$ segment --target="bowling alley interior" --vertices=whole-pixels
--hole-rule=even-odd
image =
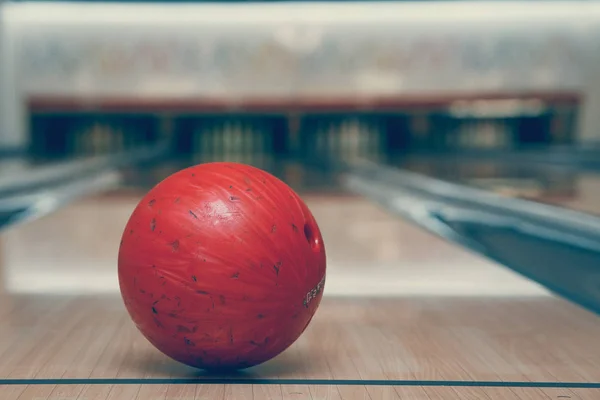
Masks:
[[[404,400],[600,400],[600,2],[586,0],[320,1],[0,0],[0,400],[211,400],[215,399]]]

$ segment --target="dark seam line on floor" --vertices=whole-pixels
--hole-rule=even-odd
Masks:
[[[461,387],[510,387],[533,388],[567,388],[600,389],[600,382],[535,382],[515,381],[511,382],[493,381],[454,381],[400,380],[363,380],[309,379],[238,379],[208,378],[177,378],[173,379],[165,378],[112,378],[108,379],[101,378],[97,379],[0,379],[0,385],[103,385],[121,385],[140,384],[144,385],[161,384],[230,384],[234,385],[245,384],[278,385],[337,385],[348,386],[352,385],[367,386],[438,386]]]

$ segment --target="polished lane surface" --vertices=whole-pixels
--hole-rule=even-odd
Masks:
[[[594,315],[553,295],[542,287],[497,264],[443,240],[393,215],[363,198],[338,189],[333,193],[313,188],[311,174],[292,166],[289,180],[305,198],[321,226],[328,251],[329,269],[324,301],[311,326],[292,348],[268,363],[227,379],[251,379],[255,382],[192,385],[180,378],[207,376],[169,360],[150,347],[130,323],[119,297],[116,276],[116,257],[121,231],[132,209],[152,181],[81,200],[30,224],[23,224],[3,233],[5,294],[1,309],[4,324],[0,328],[0,378],[22,384],[0,387],[3,399],[61,398],[130,399],[220,398],[435,399],[544,399],[555,398],[594,399],[599,397],[600,346],[595,344],[600,330],[600,320]],[[172,380],[153,384],[151,378],[168,378]],[[133,378],[129,385],[114,379]],[[164,175],[171,169],[158,165]],[[71,378],[93,379],[89,381],[75,381]]]

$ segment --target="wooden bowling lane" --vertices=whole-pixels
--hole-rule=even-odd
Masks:
[[[199,381],[202,386],[191,385],[186,379],[203,377],[197,371],[173,362],[155,351],[137,332],[124,313],[119,299],[113,296],[83,297],[47,297],[15,296],[9,310],[4,310],[0,359],[0,373],[3,380],[19,380],[20,385],[2,386],[3,399],[56,398],[140,399],[151,398],[176,398],[182,391],[201,399],[203,391],[226,392],[226,398],[413,398],[453,398],[482,398],[535,399],[557,398],[553,394],[585,399],[598,394],[598,389],[554,387],[536,387],[558,382],[577,383],[598,382],[600,353],[598,346],[590,346],[600,333],[600,323],[585,312],[556,299],[407,298],[379,299],[326,298],[312,325],[294,346],[274,360],[239,375],[222,378],[237,380],[235,384],[220,381],[211,384]],[[442,386],[441,382],[458,381]],[[466,385],[459,382],[482,382]]]
[[[305,196],[320,225],[326,242],[328,257],[328,271],[327,294],[339,296],[352,296],[439,295],[472,295],[523,296],[546,295],[545,290],[506,269],[459,248],[395,217],[364,199],[346,194],[333,196],[311,195]],[[6,287],[9,292],[30,293],[83,294],[90,293],[114,293],[118,291],[115,260],[123,227],[141,194],[137,191],[101,196],[76,202],[33,223],[16,226],[3,234]],[[31,245],[35,245],[35,252],[31,252]]]
[[[596,400],[600,393],[599,389],[575,389],[569,390],[561,389],[515,388],[470,389],[461,388],[405,386],[346,386],[342,387],[334,385],[305,386],[289,385],[253,385],[249,384],[233,385],[205,385],[172,384],[161,386],[158,390],[152,386],[136,385],[84,385],[82,390],[73,391],[57,389],[51,385],[36,385],[36,396],[29,396],[26,386],[18,385],[2,388],[8,399],[80,399],[106,399],[193,400],[228,399],[254,399],[258,400],[289,399],[331,400],[352,399],[361,400],[365,399],[374,400],[446,400],[481,399],[515,400],[522,399],[563,399]],[[48,396],[43,394],[52,393]]]
[[[0,399],[9,399],[389,399],[600,399],[600,348],[596,339],[600,333],[600,318],[548,293],[542,288],[497,265],[435,237],[391,215],[360,197],[348,196],[306,196],[307,201],[319,221],[328,247],[329,268],[324,300],[308,330],[289,350],[267,363],[233,377],[204,376],[161,355],[140,336],[126,314],[118,294],[115,259],[121,229],[141,193],[105,195],[80,201],[30,224],[21,225],[3,233],[6,294],[0,303]],[[228,378],[224,381],[185,381],[189,379]]]

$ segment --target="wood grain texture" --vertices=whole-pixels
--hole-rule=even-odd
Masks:
[[[151,385],[137,385],[89,386],[90,390],[82,392],[78,390],[66,391],[57,390],[58,386],[45,385],[35,386],[0,386],[0,392],[3,400],[174,400],[212,400],[216,399],[247,400],[402,400],[479,400],[483,399],[504,400],[597,400],[600,395],[600,389],[548,389],[526,388],[521,389],[507,388],[478,388],[474,389],[443,387],[399,386],[374,387],[370,386],[353,386],[340,390],[339,386],[329,385],[297,388],[286,385],[219,385],[215,386],[201,385],[169,385],[158,387]]]
[[[530,290],[522,280],[492,263],[468,253],[398,219],[358,198],[332,199],[313,197],[307,199],[321,225],[332,262],[329,287],[310,327],[291,348],[269,362],[243,372],[233,378],[352,380],[354,384],[313,384],[299,381],[292,384],[249,382],[242,384],[147,384],[143,382],[94,384],[58,381],[45,385],[0,385],[0,399],[111,400],[148,399],[424,399],[564,399],[599,400],[600,389],[520,387],[450,387],[410,385],[384,386],[361,384],[365,380],[399,381],[600,382],[600,318],[549,294]],[[4,233],[7,274],[10,280],[38,278],[36,292],[5,292],[0,297],[0,379],[39,379],[190,378],[203,377],[202,372],[175,362],[155,350],[134,327],[116,290],[91,290],[100,286],[88,285],[88,295],[49,294],[40,289],[44,279],[54,279],[59,289],[70,278],[72,287],[115,275],[115,258],[121,229],[137,198],[121,198],[115,201],[92,199],[80,202],[38,221]]]
[[[361,380],[403,380],[529,382],[600,382],[600,348],[596,339],[600,334],[600,319],[559,299],[547,298],[431,298],[357,299],[325,298],[310,328],[289,350],[267,363],[224,378],[357,380],[353,385],[271,384],[234,384],[220,385],[164,384],[144,385],[142,381],[130,385],[114,384],[103,385],[67,384],[1,387],[2,398],[85,399],[215,398],[286,399],[306,398],[359,399],[391,398],[496,399],[594,398],[595,389],[495,387],[458,387],[378,386],[360,385]],[[97,297],[13,296],[0,328],[0,377],[7,379],[126,378],[203,378],[203,372],[175,362],[155,350],[137,331],[127,316],[120,298],[112,296]]]

